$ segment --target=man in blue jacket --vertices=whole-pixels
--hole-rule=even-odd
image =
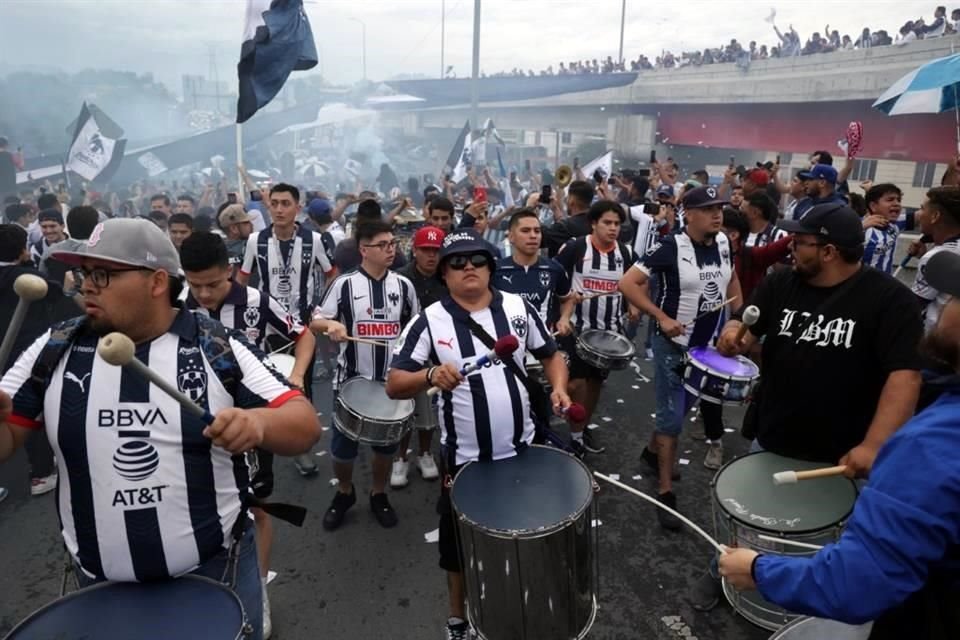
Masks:
[[[792,611],[857,624],[875,619],[871,640],[902,638],[944,639],[960,637],[960,255],[945,251],[928,261],[926,275],[940,290],[954,296],[944,309],[935,328],[924,338],[923,348],[928,356],[940,361],[953,373],[938,380],[944,390],[939,399],[900,428],[882,447],[872,468],[869,484],[864,488],[841,539],[810,557],[786,557],[759,554],[749,549],[732,549],[720,557],[720,573],[739,589],[757,588],[765,598]]]

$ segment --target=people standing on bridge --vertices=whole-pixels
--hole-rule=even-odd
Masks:
[[[179,256],[169,239],[147,220],[115,219],[99,224],[80,251],[55,253],[54,257],[82,270],[85,316],[57,325],[36,340],[0,380],[0,460],[8,459],[32,431],[45,429],[55,453],[61,479],[58,497],[64,543],[72,557],[80,586],[102,581],[149,582],[191,573],[219,581],[230,575],[229,585],[240,599],[256,640],[261,638],[261,588],[252,528],[247,526],[249,483],[243,453],[258,446],[282,455],[294,455],[307,449],[320,438],[321,428],[311,404],[267,368],[247,341],[225,331],[221,324],[172,305],[181,291]],[[136,357],[216,418],[210,426],[130,369],[107,364],[96,351],[100,336],[115,330],[124,334],[136,344]]]
[[[409,279],[391,270],[397,247],[391,225],[382,221],[364,223],[354,233],[362,259],[358,268],[335,279],[314,312],[310,327],[316,333],[325,334],[334,342],[341,343],[336,373],[333,379],[334,414],[339,390],[344,382],[358,376],[371,380],[385,381],[393,347],[403,327],[419,310],[415,287]],[[333,499],[323,518],[323,528],[332,531],[342,526],[347,510],[357,502],[353,479],[354,462],[358,454],[358,443],[342,433],[334,423],[330,447],[334,473],[338,482]],[[373,445],[372,480],[370,507],[380,525],[388,529],[397,525],[398,518],[385,493],[397,444],[383,446]],[[383,344],[353,342],[350,337],[374,338]]]

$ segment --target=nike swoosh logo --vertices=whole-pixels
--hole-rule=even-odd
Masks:
[[[352,297],[354,300],[358,300],[366,297],[366,295],[362,295],[356,296],[356,295]]]

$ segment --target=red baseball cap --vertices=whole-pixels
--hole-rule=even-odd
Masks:
[[[413,248],[441,248],[444,239],[446,234],[442,229],[434,226],[424,226],[415,233],[413,240]]]
[[[770,176],[767,171],[761,168],[756,168],[751,170],[745,175],[745,179],[753,182],[756,186],[763,187],[768,185]]]

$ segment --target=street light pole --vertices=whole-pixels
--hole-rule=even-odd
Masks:
[[[445,76],[445,0],[441,0],[442,5],[441,22],[441,36],[440,59],[440,77],[442,80]]]
[[[366,63],[367,59],[366,38],[366,26],[364,21],[357,18],[350,18],[351,20],[360,23],[362,30],[362,68],[363,80],[367,81],[367,68]]]
[[[625,14],[626,0],[622,0],[621,17],[620,39],[619,44],[619,62],[622,63],[624,62],[623,50],[624,46]]]
[[[476,129],[480,127],[479,120],[478,106],[479,100],[479,73],[480,39],[481,0],[474,0],[473,46],[472,67],[471,100],[471,128]]]

